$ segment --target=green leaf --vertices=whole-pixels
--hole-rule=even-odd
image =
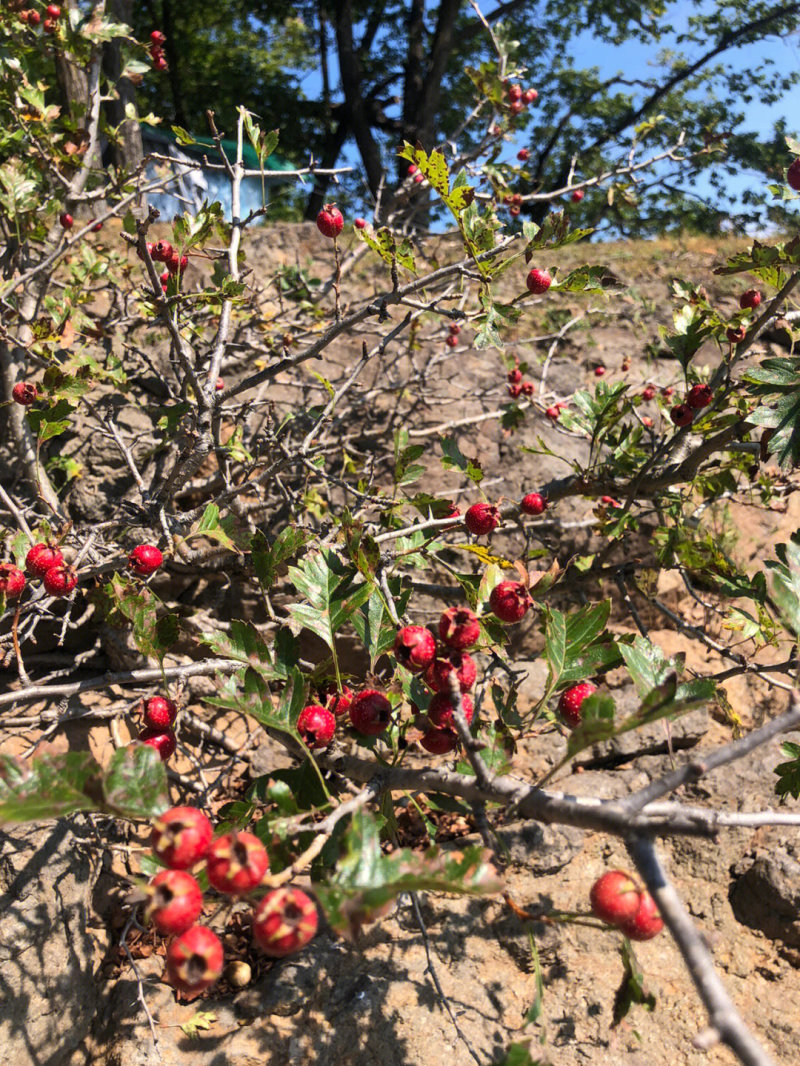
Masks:
[[[99,765],[89,752],[67,752],[58,754],[48,754],[35,757],[30,764],[25,764],[9,755],[0,754],[0,824],[33,822],[62,817],[75,811],[96,809],[99,805],[100,795]]]
[[[547,688],[551,689],[557,684],[563,670],[566,654],[566,642],[567,636],[566,619],[563,613],[546,605],[544,609],[545,633],[545,654],[548,664],[550,676],[550,682]]]
[[[164,812],[169,806],[167,779],[164,764],[156,751],[148,744],[132,744],[116,750],[103,777],[103,789],[106,806],[114,812],[130,818],[151,819]]]
[[[310,553],[296,566],[289,568],[289,578],[306,602],[293,604],[288,607],[288,612],[295,621],[317,635],[334,651],[334,636],[354,613],[370,596],[373,587],[368,583],[356,585],[355,580],[358,572],[353,568],[345,565],[332,550],[322,550]]]
[[[623,962],[624,972],[623,980],[615,995],[612,1028],[616,1027],[628,1013],[633,1005],[640,1005],[651,1012],[656,1008],[656,997],[646,989],[644,975],[639,966],[630,943],[627,938],[623,938],[620,954]]]
[[[358,236],[390,266],[395,262],[413,274],[417,273],[415,262],[410,241],[404,237],[399,242],[388,227],[383,226],[373,233],[369,229],[357,230]]]
[[[307,533],[292,526],[288,526],[282,530],[271,544],[260,531],[255,534],[251,542],[253,568],[264,591],[269,591],[286,563],[297,555],[308,539]]]
[[[497,1060],[497,1066],[547,1066],[546,1062],[540,1058],[535,1059],[531,1056],[529,1048],[530,1041],[526,1042],[515,1042],[510,1045],[502,1061]]]
[[[469,480],[476,484],[483,480],[484,473],[479,464],[463,455],[455,438],[451,437],[441,437],[439,441],[443,454],[441,464],[444,470],[457,469],[462,471]]]
[[[781,744],[781,752],[791,760],[780,764],[775,767],[775,773],[779,776],[775,786],[776,795],[783,796],[789,795],[796,799],[800,798],[800,745],[790,742]]]

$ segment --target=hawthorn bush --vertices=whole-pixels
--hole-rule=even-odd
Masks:
[[[421,891],[492,895],[503,890],[494,826],[509,816],[569,825],[620,837],[637,872],[610,871],[590,906],[631,940],[657,936],[664,924],[686,960],[709,1015],[707,1042],[723,1041],[744,1064],[772,1060],[748,1031],[717,976],[708,950],[660,864],[656,840],[681,834],[713,838],[736,814],[663,801],[684,786],[800,725],[800,704],[620,800],[587,802],[545,787],[579,752],[698,707],[724,701],[723,681],[742,672],[791,693],[800,631],[800,535],[766,553],[756,574],[743,573],[705,520],[717,501],[744,497],[762,507],[791,489],[789,472],[800,456],[800,365],[795,357],[765,358],[753,346],[764,329],[785,313],[800,276],[800,241],[754,243],[717,272],[743,276],[740,312],[722,315],[703,288],[675,278],[673,327],[662,336],[678,386],[605,382],[558,397],[549,386],[545,362],[521,361],[507,349],[506,336],[529,322],[531,327],[568,292],[599,305],[620,296],[603,266],[559,267],[559,248],[590,236],[555,201],[580,202],[583,187],[528,195],[555,202],[543,225],[518,224],[518,166],[499,163],[496,146],[514,126],[520,107],[536,105],[513,54],[502,51],[478,75],[475,123],[484,122],[481,152],[462,159],[454,145],[397,149],[408,177],[376,204],[372,221],[344,219],[334,203],[320,215],[319,240],[329,251],[330,273],[324,280],[287,266],[275,273],[267,300],[246,262],[244,231],[265,217],[241,218],[242,144],[249,142],[264,161],[279,142],[250,113],[239,111],[235,157],[225,152],[211,118],[217,149],[208,160],[230,178],[232,221],[223,218],[219,203],[165,221],[146,206],[146,192],[171,185],[173,171],[146,179],[144,163],[128,171],[102,165],[103,151],[123,136],[107,123],[101,103],[118,91],[100,66],[103,44],[119,42],[125,79],[163,61],[163,34],[142,45],[98,7],[91,13],[9,3],[0,17],[0,216],[4,230],[1,353],[8,456],[1,486],[0,646],[10,684],[0,698],[6,751],[0,756],[0,824],[96,812],[101,834],[110,817],[151,833],[152,851],[130,896],[126,932],[146,919],[168,937],[166,979],[193,999],[210,988],[223,971],[222,934],[232,906],[220,906],[210,928],[198,922],[205,894],[253,903],[253,937],[267,956],[281,957],[304,947],[316,934],[320,912],[334,933],[356,939],[399,895]],[[494,420],[513,441],[525,420],[546,420],[585,445],[585,458],[560,479],[537,484],[535,458],[520,453],[518,500],[492,498],[468,436],[475,426]],[[724,619],[729,644],[673,617],[682,632],[730,661],[730,667],[709,677],[688,671],[650,640],[633,594],[645,596],[654,571],[676,569],[693,595]],[[229,775],[214,775],[207,753],[244,754],[217,724],[232,712],[248,719],[295,760],[295,766],[231,787]],[[458,360],[457,348],[482,350],[496,385],[464,387],[484,405],[482,415],[460,418],[458,400],[431,396],[431,365],[418,357],[419,338],[441,337],[443,359]],[[47,741],[69,724],[71,696],[89,692],[106,698],[81,716],[111,721],[116,753],[103,765],[88,750],[48,751]],[[522,674],[508,650],[515,625],[530,623],[540,635],[547,680],[532,706],[517,700]],[[520,738],[560,734],[562,757],[543,779],[508,774]],[[81,443],[101,439],[117,452],[105,495],[81,493]],[[94,656],[99,624],[116,629],[131,660],[88,679],[80,665]],[[425,808],[430,847],[401,846],[393,802],[407,795]],[[438,816],[456,810],[481,834],[483,844],[442,852],[435,842]],[[562,516],[582,496],[595,502],[586,550],[575,552]],[[434,263],[420,242],[419,220],[443,211],[454,236]],[[636,688],[638,708],[621,716],[603,676],[623,668]],[[800,749],[788,743],[775,792],[800,795]],[[460,473],[462,503],[422,487],[435,466]],[[348,291],[348,276],[368,256],[376,290],[367,300]],[[61,98],[64,65],[80,75],[86,98]],[[735,647],[745,637],[775,651],[769,660],[748,660]],[[219,610],[223,583],[235,591],[237,611]],[[37,734],[28,752],[12,742],[20,727]],[[195,679],[213,679],[213,695],[193,696]],[[774,813],[754,812],[747,823],[769,825]]]

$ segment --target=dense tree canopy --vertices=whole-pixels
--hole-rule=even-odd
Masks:
[[[265,124],[281,128],[281,152],[300,163],[313,156],[327,168],[356,158],[360,177],[345,185],[349,194],[374,197],[383,183],[400,179],[395,150],[402,139],[430,146],[452,137],[463,150],[483,142],[492,117],[486,109],[464,127],[478,95],[467,71],[516,75],[539,91],[539,101],[511,123],[511,136],[496,140],[494,155],[509,157],[507,141],[530,148],[530,159],[516,176],[516,187],[527,193],[562,188],[571,172],[584,179],[613,170],[626,160],[635,141],[640,160],[668,151],[683,137],[679,161],[667,160],[632,181],[628,175],[589,190],[583,207],[588,221],[626,232],[656,232],[679,225],[714,232],[732,212],[726,186],[730,175],[745,169],[761,175],[735,221],[741,225],[767,217],[778,224],[785,221],[781,204],[760,190],[779,178],[787,160],[783,129],[749,129],[746,117],[751,100],[775,104],[798,79],[798,70],[779,70],[763,45],[797,33],[800,3],[769,3],[756,8],[742,0],[718,0],[701,6],[688,18],[679,4],[655,0],[508,0],[485,12],[486,27],[468,0],[308,0],[295,4],[265,0],[203,0],[187,5],[168,0],[152,0],[133,6],[137,32],[158,26],[166,32],[170,70],[143,91],[156,95],[178,124],[204,130],[206,109],[210,104],[223,124],[231,124],[239,102],[261,116]],[[615,46],[635,42],[654,60],[641,71],[607,74]],[[589,32],[597,43],[598,64],[584,67],[575,61],[576,42]],[[319,185],[303,207],[315,214],[327,191]],[[546,210],[545,203],[523,208],[536,217]]]

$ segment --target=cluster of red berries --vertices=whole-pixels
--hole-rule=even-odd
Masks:
[[[163,73],[168,70],[168,64],[164,54],[163,47],[166,41],[165,35],[160,30],[153,30],[150,35],[151,45],[149,51],[154,69]]]
[[[696,411],[703,409],[713,402],[713,392],[708,384],[696,384],[689,391],[686,396],[685,402],[674,406],[670,412],[670,417],[673,423],[679,427],[687,426],[693,421]]]
[[[517,365],[507,373],[508,387],[507,385],[509,395],[515,399],[522,395],[529,397],[533,395],[534,391],[534,385],[533,381],[523,380],[522,373]]]
[[[21,10],[18,15],[19,21],[27,25],[31,28],[36,28],[41,24],[44,32],[51,35],[55,33],[57,29],[57,24],[62,14],[62,10],[60,6],[51,4],[46,7],[45,12],[46,16],[43,21],[39,11],[34,9]]]
[[[458,337],[462,327],[456,322],[450,322],[448,328],[448,334],[445,342],[449,347],[453,347],[457,346],[459,342]]]
[[[143,705],[143,715],[144,729],[139,733],[137,740],[150,746],[158,753],[162,761],[166,762],[175,752],[177,746],[177,742],[173,727],[176,720],[178,711],[176,703],[168,697],[157,695],[146,700]]]
[[[317,215],[316,224],[320,232],[327,238],[334,239],[341,233],[344,225],[344,219],[342,213],[332,202],[324,205]]]
[[[147,918],[162,935],[174,936],[166,951],[166,978],[179,992],[192,999],[215,983],[223,973],[224,953],[220,938],[207,926],[196,924],[203,911],[203,894],[197,879],[187,871],[202,862],[209,882],[218,891],[235,898],[247,896],[261,884],[269,868],[269,859],[265,847],[255,835],[244,831],[228,833],[214,840],[211,822],[202,811],[192,807],[174,807],[158,818],[152,826],[151,845],[154,853],[168,868],[158,873],[145,888]],[[306,893],[296,888],[284,887],[268,891],[252,911],[252,930],[255,941],[266,955],[276,958],[285,957],[305,947],[318,931],[317,907]]]
[[[12,389],[12,399],[18,404],[22,406],[30,406],[35,402],[38,397],[38,391],[35,384],[28,382],[16,382]]]
[[[174,249],[170,242],[165,240],[147,243],[147,251],[153,262],[162,262],[166,268],[160,276],[162,288],[165,292],[171,278],[176,276],[178,283],[188,267],[189,261],[187,255],[182,255]],[[143,255],[137,250],[137,254],[140,259],[144,259]]]
[[[519,215],[521,211],[522,197],[520,194],[514,194],[508,193],[503,198],[503,203],[509,207],[510,214],[515,217]]]
[[[663,923],[652,896],[636,880],[632,875],[620,870],[612,870],[601,876],[594,884],[590,892],[590,901],[593,914],[601,920],[619,929],[631,940],[644,941],[651,939],[662,931]]]
[[[507,102],[505,106],[512,115],[519,115],[530,105],[538,99],[538,93],[534,88],[523,89],[523,87],[517,84],[511,84],[506,91]]]
[[[29,574],[41,579],[47,594],[56,597],[64,597],[70,595],[77,585],[78,577],[75,568],[65,563],[63,555],[58,547],[48,542],[41,542],[33,545],[26,554],[25,565]]]
[[[416,164],[411,164],[408,168],[407,172],[408,176],[412,178],[414,183],[418,185],[422,184],[425,180],[424,175],[419,170]]]

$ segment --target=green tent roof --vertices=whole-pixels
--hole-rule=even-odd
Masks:
[[[197,135],[191,132],[189,135],[195,143],[187,144],[171,129],[162,129],[143,122],[143,130],[148,138],[167,144],[174,144],[187,154],[197,156],[207,156],[212,162],[216,153],[216,143],[212,137]],[[264,170],[271,171],[292,170],[294,165],[273,153],[265,159]],[[259,161],[257,153],[249,142],[245,141],[243,145],[243,163],[246,168],[255,170],[259,169]],[[236,157],[237,141],[224,138],[219,142],[230,160]]]

